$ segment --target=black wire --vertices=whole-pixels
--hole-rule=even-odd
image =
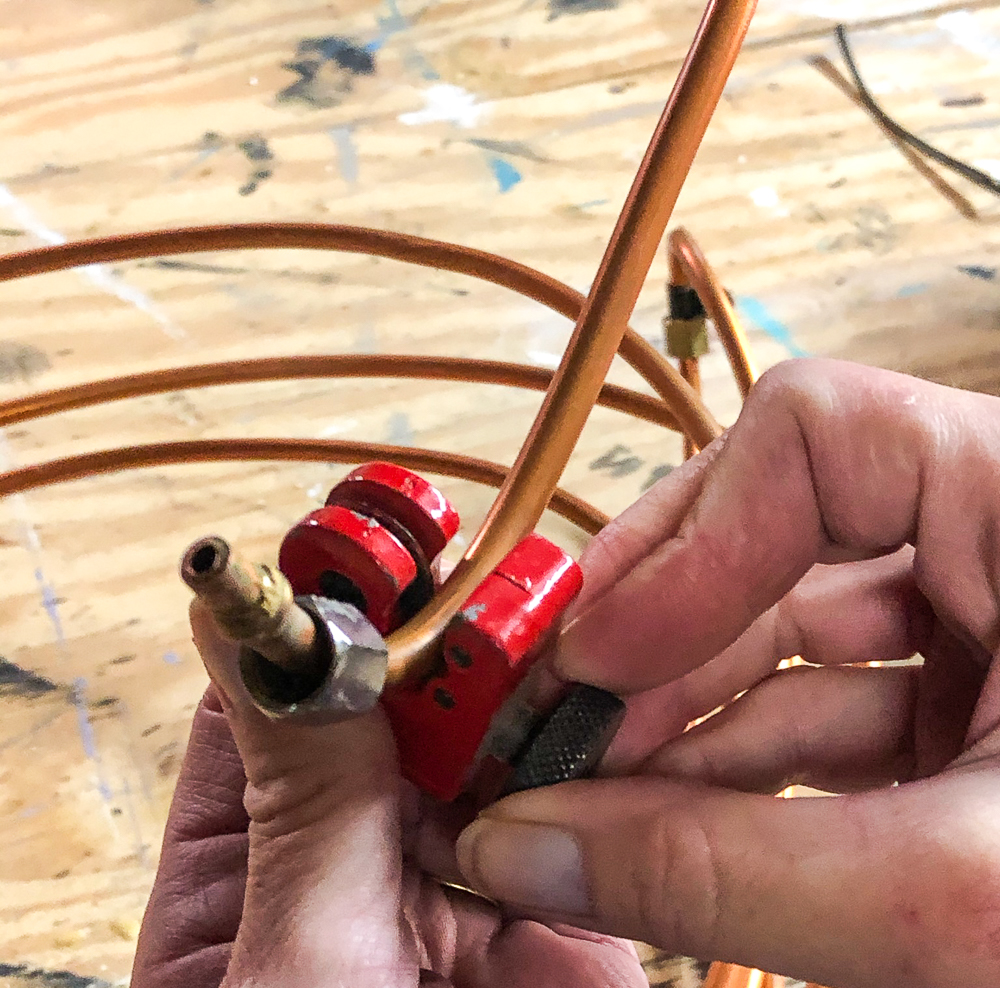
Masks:
[[[952,170],[977,186],[1000,196],[1000,182],[987,173],[951,156],[927,143],[889,117],[876,101],[862,79],[849,44],[845,26],[839,24],[835,30],[839,51],[858,91],[859,97],[869,113],[899,140],[943,166]]]

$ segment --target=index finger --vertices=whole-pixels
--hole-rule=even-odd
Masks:
[[[991,654],[998,644],[996,587],[1000,586],[1000,515],[994,499],[1000,477],[1000,399],[958,391],[890,372],[829,360],[801,360],[779,365],[760,378],[734,427],[711,448],[706,468],[686,470],[655,493],[665,525],[659,529],[642,501],[599,537],[591,553],[605,588],[594,593],[561,637],[554,662],[562,675],[624,692],[643,690],[674,680],[718,655],[793,587],[814,564],[889,554],[908,542],[915,547],[914,569],[919,587],[941,619],[964,630],[969,638]]]

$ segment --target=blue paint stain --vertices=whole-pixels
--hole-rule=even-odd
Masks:
[[[399,9],[396,0],[386,0],[387,15],[377,17],[379,35],[365,46],[368,51],[376,51],[381,49],[387,40],[395,35],[403,34],[409,29],[410,23]],[[404,55],[404,62],[408,68],[416,72],[427,81],[439,80],[440,76],[426,58],[410,44]]]
[[[900,288],[897,293],[897,297],[903,299],[913,297],[924,293],[929,290],[930,285],[926,283],[914,283],[916,284],[905,285]]]
[[[59,645],[65,644],[65,638],[58,606],[59,601],[54,589],[41,568],[37,567],[34,573],[35,579],[41,593],[43,606],[53,626]]]
[[[178,665],[182,664],[182,658],[174,651],[169,651],[163,655],[163,662],[169,665]]]
[[[328,133],[337,148],[339,169],[343,178],[352,185],[357,183],[359,173],[359,165],[357,149],[354,139],[352,127],[344,126],[339,126],[330,129]]]
[[[979,280],[990,281],[996,280],[997,276],[997,269],[975,265],[959,266],[957,270],[971,277]]]
[[[89,716],[85,692],[87,684],[86,678],[79,678],[74,681],[70,696],[76,712],[78,731],[85,754],[100,769],[101,760],[97,745],[92,723]],[[98,774],[98,790],[106,803],[111,803],[113,795],[100,770]]]
[[[394,445],[409,446],[414,443],[414,432],[406,412],[394,412],[390,417],[388,425],[388,441]]]
[[[598,199],[596,200],[592,200],[577,204],[575,208],[582,211],[588,209],[604,205],[611,201],[608,199]]]
[[[743,316],[781,345],[794,357],[805,357],[810,355],[804,350],[794,341],[790,329],[767,309],[761,301],[752,297],[741,297],[736,299],[737,308]]]
[[[97,779],[98,789],[104,801],[110,803],[113,797],[110,788],[105,780],[84,693],[86,680],[77,678],[70,693],[70,699],[76,711],[78,730],[84,751],[88,759],[94,763],[97,770]],[[43,606],[53,626],[58,644],[63,651],[66,647],[66,641],[59,608],[59,600],[54,588],[39,565],[35,570],[34,574],[41,593]]]
[[[523,177],[516,167],[508,161],[500,157],[490,156],[487,161],[498,183],[500,192],[505,193],[522,181]]]

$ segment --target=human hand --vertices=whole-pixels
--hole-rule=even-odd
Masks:
[[[786,363],[760,379],[735,427],[702,454],[673,473],[599,535],[584,557],[585,595],[557,650],[563,675],[631,694],[625,727],[604,768],[612,777],[513,796],[488,809],[459,839],[459,862],[471,885],[531,915],[629,936],[696,957],[725,960],[847,988],[952,988],[1000,983],[1000,584],[1000,400],[829,360]],[[793,782],[849,795],[781,800],[771,797]],[[919,651],[924,664],[859,669],[848,664],[905,659]],[[796,654],[814,665],[776,672],[779,661]],[[722,706],[725,710],[682,735],[685,724]]]
[[[171,810],[158,874],[142,928],[132,979],[133,988],[327,988],[409,988],[416,985],[461,988],[641,988],[647,984],[632,944],[558,925],[507,917],[481,898],[441,885],[413,861],[447,860],[451,848],[443,845],[446,808],[433,812],[399,779],[389,727],[379,713],[338,725],[318,728],[268,720],[252,706],[238,676],[236,648],[218,638],[211,621],[196,605],[192,613],[195,639],[214,682],[199,707]]]

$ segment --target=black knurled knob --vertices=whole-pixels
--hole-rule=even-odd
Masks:
[[[586,777],[594,770],[617,732],[625,713],[625,703],[612,693],[586,684],[575,684],[550,716],[531,738],[514,761],[514,769],[504,789],[504,795]]]

